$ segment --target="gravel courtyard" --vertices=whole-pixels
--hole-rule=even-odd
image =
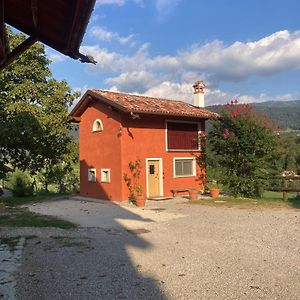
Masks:
[[[0,236],[30,236],[24,244],[18,267],[14,276],[16,280],[15,293],[17,299],[300,299],[300,211],[295,209],[253,209],[217,208],[186,203],[182,200],[173,202],[150,202],[144,210],[127,204],[122,206],[103,202],[91,202],[76,200],[65,200],[38,204],[30,207],[31,210],[56,215],[80,224],[81,228],[69,230],[21,228],[23,229],[1,229]]]

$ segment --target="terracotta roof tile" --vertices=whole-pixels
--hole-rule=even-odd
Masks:
[[[105,99],[109,101],[113,106],[114,104],[118,107],[126,111],[136,113],[158,114],[162,115],[185,116],[191,117],[210,118],[214,118],[220,116],[217,114],[209,111],[203,108],[198,107],[182,101],[164,99],[142,96],[109,91],[93,89],[89,91],[95,96],[100,96],[105,102]]]

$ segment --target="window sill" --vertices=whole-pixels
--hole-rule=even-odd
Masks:
[[[165,149],[169,152],[201,152],[201,149]]]
[[[182,175],[178,176],[174,176],[174,178],[185,178],[196,177],[196,175]]]

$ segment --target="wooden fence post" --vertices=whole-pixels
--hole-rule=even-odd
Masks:
[[[288,192],[287,194],[286,188],[288,187],[288,183],[286,179],[284,178],[282,179],[283,193],[283,200],[286,201],[287,201],[288,197]]]

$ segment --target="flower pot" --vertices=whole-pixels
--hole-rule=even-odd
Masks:
[[[140,207],[144,207],[146,202],[146,200],[144,196],[137,196],[135,200],[135,202],[136,206]]]
[[[198,200],[198,194],[199,194],[198,190],[194,189],[190,189],[192,190],[189,190],[189,197],[191,202]]]
[[[210,190],[210,194],[212,198],[217,198],[219,196],[220,190],[219,188],[211,188]]]

